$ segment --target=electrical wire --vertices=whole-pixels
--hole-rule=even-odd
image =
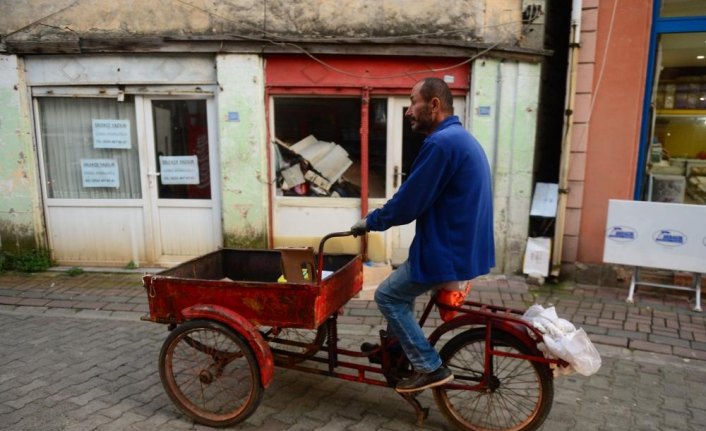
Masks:
[[[591,119],[594,107],[597,97],[596,97],[600,89],[607,61],[608,50],[611,40],[614,27],[615,18],[619,0],[614,0],[613,8],[605,43],[603,51],[602,59],[600,68],[594,89],[592,93],[591,101],[585,124],[590,124]],[[585,138],[588,127],[584,127],[578,141],[582,143]]]
[[[437,37],[451,34],[468,33],[472,33],[476,31],[499,27],[504,27],[522,23],[523,24],[531,23],[543,15],[543,12],[539,9],[533,9],[530,16],[522,19],[490,25],[486,25],[469,29],[463,29],[405,34],[401,35],[378,36],[357,38],[331,38],[323,39],[319,38],[299,39],[308,42],[330,42],[356,40],[357,41],[367,41],[371,42],[405,38],[416,39],[430,36]],[[241,25],[246,24],[250,26],[255,31],[261,32],[265,36],[276,39],[281,38],[281,36],[256,27],[244,21],[238,21],[193,4],[185,0],[172,0],[184,5],[207,14],[213,17],[229,22]],[[236,37],[248,37],[244,35],[236,35]]]
[[[299,44],[284,39],[263,29],[254,29],[267,37],[259,37],[241,34],[231,34],[232,37],[271,44],[277,46],[291,47],[297,50],[329,70],[348,76],[371,80],[380,80],[438,72],[450,70],[460,67],[493,50],[503,43],[498,41],[472,56],[458,63],[446,67],[412,71],[388,75],[375,76],[363,75],[347,71],[333,66],[310,52]],[[378,42],[388,40],[409,39],[413,40],[431,36],[436,37],[454,34],[469,33],[484,29],[514,25],[520,23],[524,24],[521,31],[523,35],[530,24],[543,15],[540,9],[531,9],[531,15],[520,20],[484,26],[472,29],[452,30],[432,32],[412,33],[404,35],[380,36],[353,39],[359,42]],[[190,3],[185,0],[173,0],[193,9],[198,10],[216,18],[233,23],[246,24]],[[76,0],[69,6],[33,22],[5,36],[6,37],[26,29],[50,17],[77,5],[80,0]],[[299,39],[306,43],[324,42],[351,41],[351,38],[309,39]],[[59,28],[72,31],[68,26]],[[55,27],[47,24],[41,24],[46,26]]]
[[[431,72],[440,72],[454,69],[466,64],[494,49],[502,42],[496,42],[496,43],[473,56],[468,58],[465,60],[453,65],[447,67],[408,71],[403,73],[375,76],[363,75],[350,72],[344,70],[336,67],[315,56],[299,45],[291,43],[285,43],[299,50],[310,58],[328,69],[344,75],[359,78],[363,78],[373,80],[381,80],[401,77],[412,76],[420,74],[427,74]]]
[[[289,41],[281,40],[279,36],[270,33],[263,29],[258,31],[271,37],[258,37],[240,34],[231,36],[243,39],[264,42],[279,46],[286,46],[294,48],[329,70],[348,76],[371,80],[381,80],[432,73],[441,72],[457,68],[471,62],[501,45],[503,41],[498,41],[474,55],[456,64],[446,67],[412,71],[388,75],[373,76],[354,73],[336,67],[319,58],[300,45]],[[402,39],[406,38],[415,39],[426,36],[438,36],[442,34],[456,34],[464,32],[472,32],[481,29],[514,25],[520,23],[524,24],[521,30],[522,35],[531,24],[544,14],[540,9],[531,9],[531,15],[521,20],[485,26],[468,30],[454,30],[443,32],[417,33],[405,35],[385,36],[366,38],[357,38],[356,40],[362,42],[372,42],[390,39]],[[212,16],[233,23],[240,23],[232,19],[194,5],[184,0],[174,0]],[[351,39],[347,38],[332,38],[330,39],[305,39],[304,42],[333,42]]]
[[[74,2],[52,13],[30,23],[26,25],[3,36],[4,40],[5,39],[10,36],[25,30],[31,27],[36,24],[40,23],[45,26],[59,29],[62,30],[74,31],[69,28],[65,26],[53,26],[41,23],[45,19],[52,17],[76,6],[81,0],[75,0]]]

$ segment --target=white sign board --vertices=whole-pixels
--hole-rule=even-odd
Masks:
[[[551,238],[541,237],[529,237],[527,243],[523,265],[523,273],[530,275],[540,275],[544,277],[547,277],[549,273],[549,269],[551,250]]]
[[[199,169],[197,155],[191,156],[159,156],[160,166],[160,176],[162,184],[167,185],[181,185],[186,184],[195,185],[199,184]]]
[[[92,128],[94,148],[111,149],[131,149],[131,144],[130,124],[129,120],[105,119],[92,119]]]
[[[610,200],[609,204],[603,258],[604,262],[627,265],[702,273],[706,273],[706,206],[669,203],[634,201]]]
[[[535,187],[535,191],[531,206],[530,215],[551,218],[556,217],[556,213],[558,200],[558,184],[550,183],[544,183],[538,182]]]
[[[82,183],[83,187],[106,187],[119,188],[120,184],[119,179],[119,173],[117,160],[113,159],[80,159],[81,165]]]

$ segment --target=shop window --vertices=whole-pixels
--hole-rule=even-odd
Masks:
[[[141,199],[141,189],[134,99],[126,95],[124,102],[119,102],[115,99],[91,98],[38,98],[39,117],[47,195],[50,198],[73,199]]]
[[[648,175],[647,200],[667,202],[706,204],[706,33],[663,34],[660,39],[661,61],[659,68],[655,106],[656,112],[648,163]]]
[[[293,97],[274,97],[274,134],[276,142],[276,180],[278,193],[285,196],[360,197],[361,183],[361,98]],[[380,97],[370,100],[369,111],[369,140],[368,149],[369,159],[368,176],[369,198],[385,198],[385,177],[387,154],[387,100]]]
[[[156,162],[156,171],[160,173],[159,177],[159,199],[211,199],[211,193],[209,159],[209,147],[207,123],[207,109],[205,100],[165,100],[152,102],[153,113]]]

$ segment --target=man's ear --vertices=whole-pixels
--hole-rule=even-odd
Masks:
[[[432,112],[439,112],[441,109],[441,102],[439,98],[437,97],[433,97],[431,101]]]

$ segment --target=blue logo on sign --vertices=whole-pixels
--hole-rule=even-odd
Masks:
[[[682,233],[678,231],[674,230],[662,230],[655,232],[653,237],[655,242],[662,245],[672,247],[680,246],[684,245],[687,241],[687,237]]]
[[[628,242],[633,241],[637,239],[637,234],[636,230],[630,227],[624,226],[615,226],[611,227],[608,233],[608,239],[617,242]]]

